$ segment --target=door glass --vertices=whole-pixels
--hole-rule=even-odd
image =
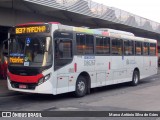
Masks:
[[[55,41],[55,69],[57,69],[63,66],[64,66],[72,61],[72,44],[71,40],[63,39],[64,38],[56,40]]]

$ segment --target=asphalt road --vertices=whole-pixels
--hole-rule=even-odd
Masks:
[[[14,96],[1,97],[0,100],[0,111],[160,111],[160,73],[154,76],[141,80],[139,85],[134,87],[130,86],[127,83],[103,87],[102,88],[92,89],[90,94],[82,98],[76,98],[71,94],[73,93],[64,94],[56,96],[50,95],[27,94],[22,94]],[[145,119],[154,120],[160,120],[160,118],[130,118],[132,117],[126,118],[121,118],[118,117],[114,118],[76,118],[77,119],[80,120],[84,119],[88,120],[93,119],[105,119],[125,120],[123,119],[130,120],[134,119],[141,120],[147,120]],[[63,118],[54,118],[55,119],[66,120],[70,120],[75,119],[75,118]],[[53,119],[53,118],[47,118],[50,119],[54,120]]]

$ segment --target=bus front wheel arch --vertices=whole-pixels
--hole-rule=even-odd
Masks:
[[[86,95],[88,93],[89,95],[90,91],[90,85],[91,87],[90,77],[88,73],[86,72],[82,72],[78,77],[76,83],[75,92],[75,96],[78,97],[82,97]]]

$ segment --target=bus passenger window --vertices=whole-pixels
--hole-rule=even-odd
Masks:
[[[149,55],[149,43],[144,42],[143,51],[144,56],[145,55]]]
[[[77,33],[76,35],[76,39],[77,47],[76,45],[77,49],[77,54],[81,55],[88,54],[93,54],[94,52],[94,39],[93,35],[89,35],[81,34]]]
[[[150,43],[150,55],[154,55],[152,56],[156,55],[156,44],[152,43]]]
[[[110,54],[110,38],[106,37],[103,37],[104,43],[104,54]]]
[[[135,54],[138,55],[142,55],[143,51],[142,53],[142,42],[137,42],[136,40],[135,45]]]
[[[79,55],[85,54],[85,47],[86,49],[85,40],[85,35],[83,34],[78,34],[76,35],[77,49],[77,54],[81,54]]]
[[[133,55],[134,53],[134,48],[133,41],[126,40],[125,42],[124,40],[124,55]]]
[[[98,36],[96,38],[96,54],[104,54],[104,48],[103,50],[104,44],[103,46],[104,42],[103,44],[103,38]]]
[[[122,40],[118,39],[112,39],[112,54],[115,55],[122,55],[122,46],[123,48]]]
[[[99,54],[109,54],[110,52],[110,38],[97,36],[96,39],[96,53]]]

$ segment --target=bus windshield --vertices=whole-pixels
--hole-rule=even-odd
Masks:
[[[52,65],[52,50],[51,37],[15,37],[17,38],[13,38],[10,40],[9,49],[9,65],[12,66],[20,66],[37,67],[48,66]]]

